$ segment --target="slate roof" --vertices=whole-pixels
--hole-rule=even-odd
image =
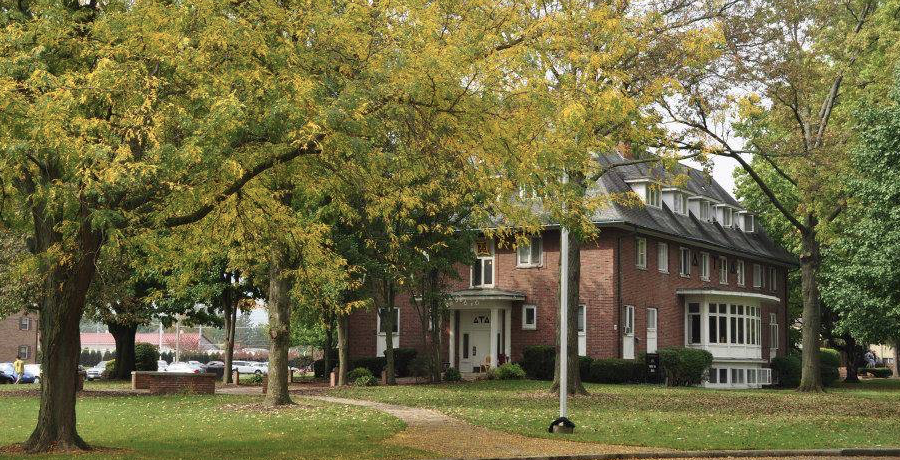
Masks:
[[[612,203],[598,211],[592,220],[598,224],[627,224],[636,227],[743,253],[765,259],[772,259],[791,265],[798,265],[797,259],[774,242],[757,222],[754,232],[745,232],[738,228],[724,228],[717,222],[700,221],[692,212],[684,215],[674,213],[663,200],[661,208],[645,206],[629,207],[616,203]],[[666,172],[661,165],[639,164],[613,168],[602,177],[597,185],[597,193],[622,193],[632,191],[631,186],[625,181],[647,179],[665,184],[670,183],[672,174]],[[675,171],[686,176],[686,182],[678,184],[680,188],[694,195],[700,195],[742,209],[741,205],[713,179],[703,172],[681,164],[682,171]],[[606,165],[627,161],[617,153],[597,158],[600,163]]]

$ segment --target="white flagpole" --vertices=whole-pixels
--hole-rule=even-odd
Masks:
[[[560,246],[561,256],[560,303],[560,366],[559,407],[560,417],[567,417],[568,373],[568,274],[568,263],[569,231],[563,226],[561,226],[561,242]]]

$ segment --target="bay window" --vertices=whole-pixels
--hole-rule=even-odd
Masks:
[[[694,344],[698,344],[702,343],[702,332],[701,328],[702,324],[700,307],[700,303],[688,303],[688,333],[689,343]]]

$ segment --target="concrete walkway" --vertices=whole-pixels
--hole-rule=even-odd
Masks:
[[[368,401],[323,396],[307,395],[308,398],[332,403],[359,406],[375,409],[397,417],[407,424],[407,429],[386,440],[386,443],[428,451],[442,457],[465,458],[591,455],[614,453],[660,451],[655,449],[627,446],[609,445],[527,437],[475,426],[430,409],[415,408]]]

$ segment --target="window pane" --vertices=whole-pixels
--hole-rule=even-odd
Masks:
[[[518,248],[518,263],[523,266],[529,262],[530,247],[525,245],[520,245]]]
[[[531,248],[531,263],[538,266],[541,262],[542,252],[542,242],[541,238],[533,238]]]
[[[525,307],[525,317],[526,315],[525,321],[527,325],[534,325],[535,323],[535,315],[536,311],[535,308],[531,307],[527,307],[526,309]]]
[[[714,384],[718,383],[718,370],[715,368],[710,368],[709,373],[709,383]]]
[[[700,309],[700,304],[698,303],[690,303],[689,306],[689,312],[692,313],[699,313]]]
[[[691,315],[691,343],[701,343],[701,319],[700,315]]]
[[[718,334],[717,327],[717,317],[714,315],[709,315],[709,343],[717,343]]]
[[[482,277],[481,273],[482,269],[482,260],[476,260],[472,267],[472,286],[482,286]]]
[[[578,309],[577,322],[577,332],[585,332],[585,306],[581,305]]]
[[[491,259],[485,259],[481,262],[483,262],[483,274],[484,284],[487,285],[493,284],[492,276],[493,272],[492,268],[493,260]]]

